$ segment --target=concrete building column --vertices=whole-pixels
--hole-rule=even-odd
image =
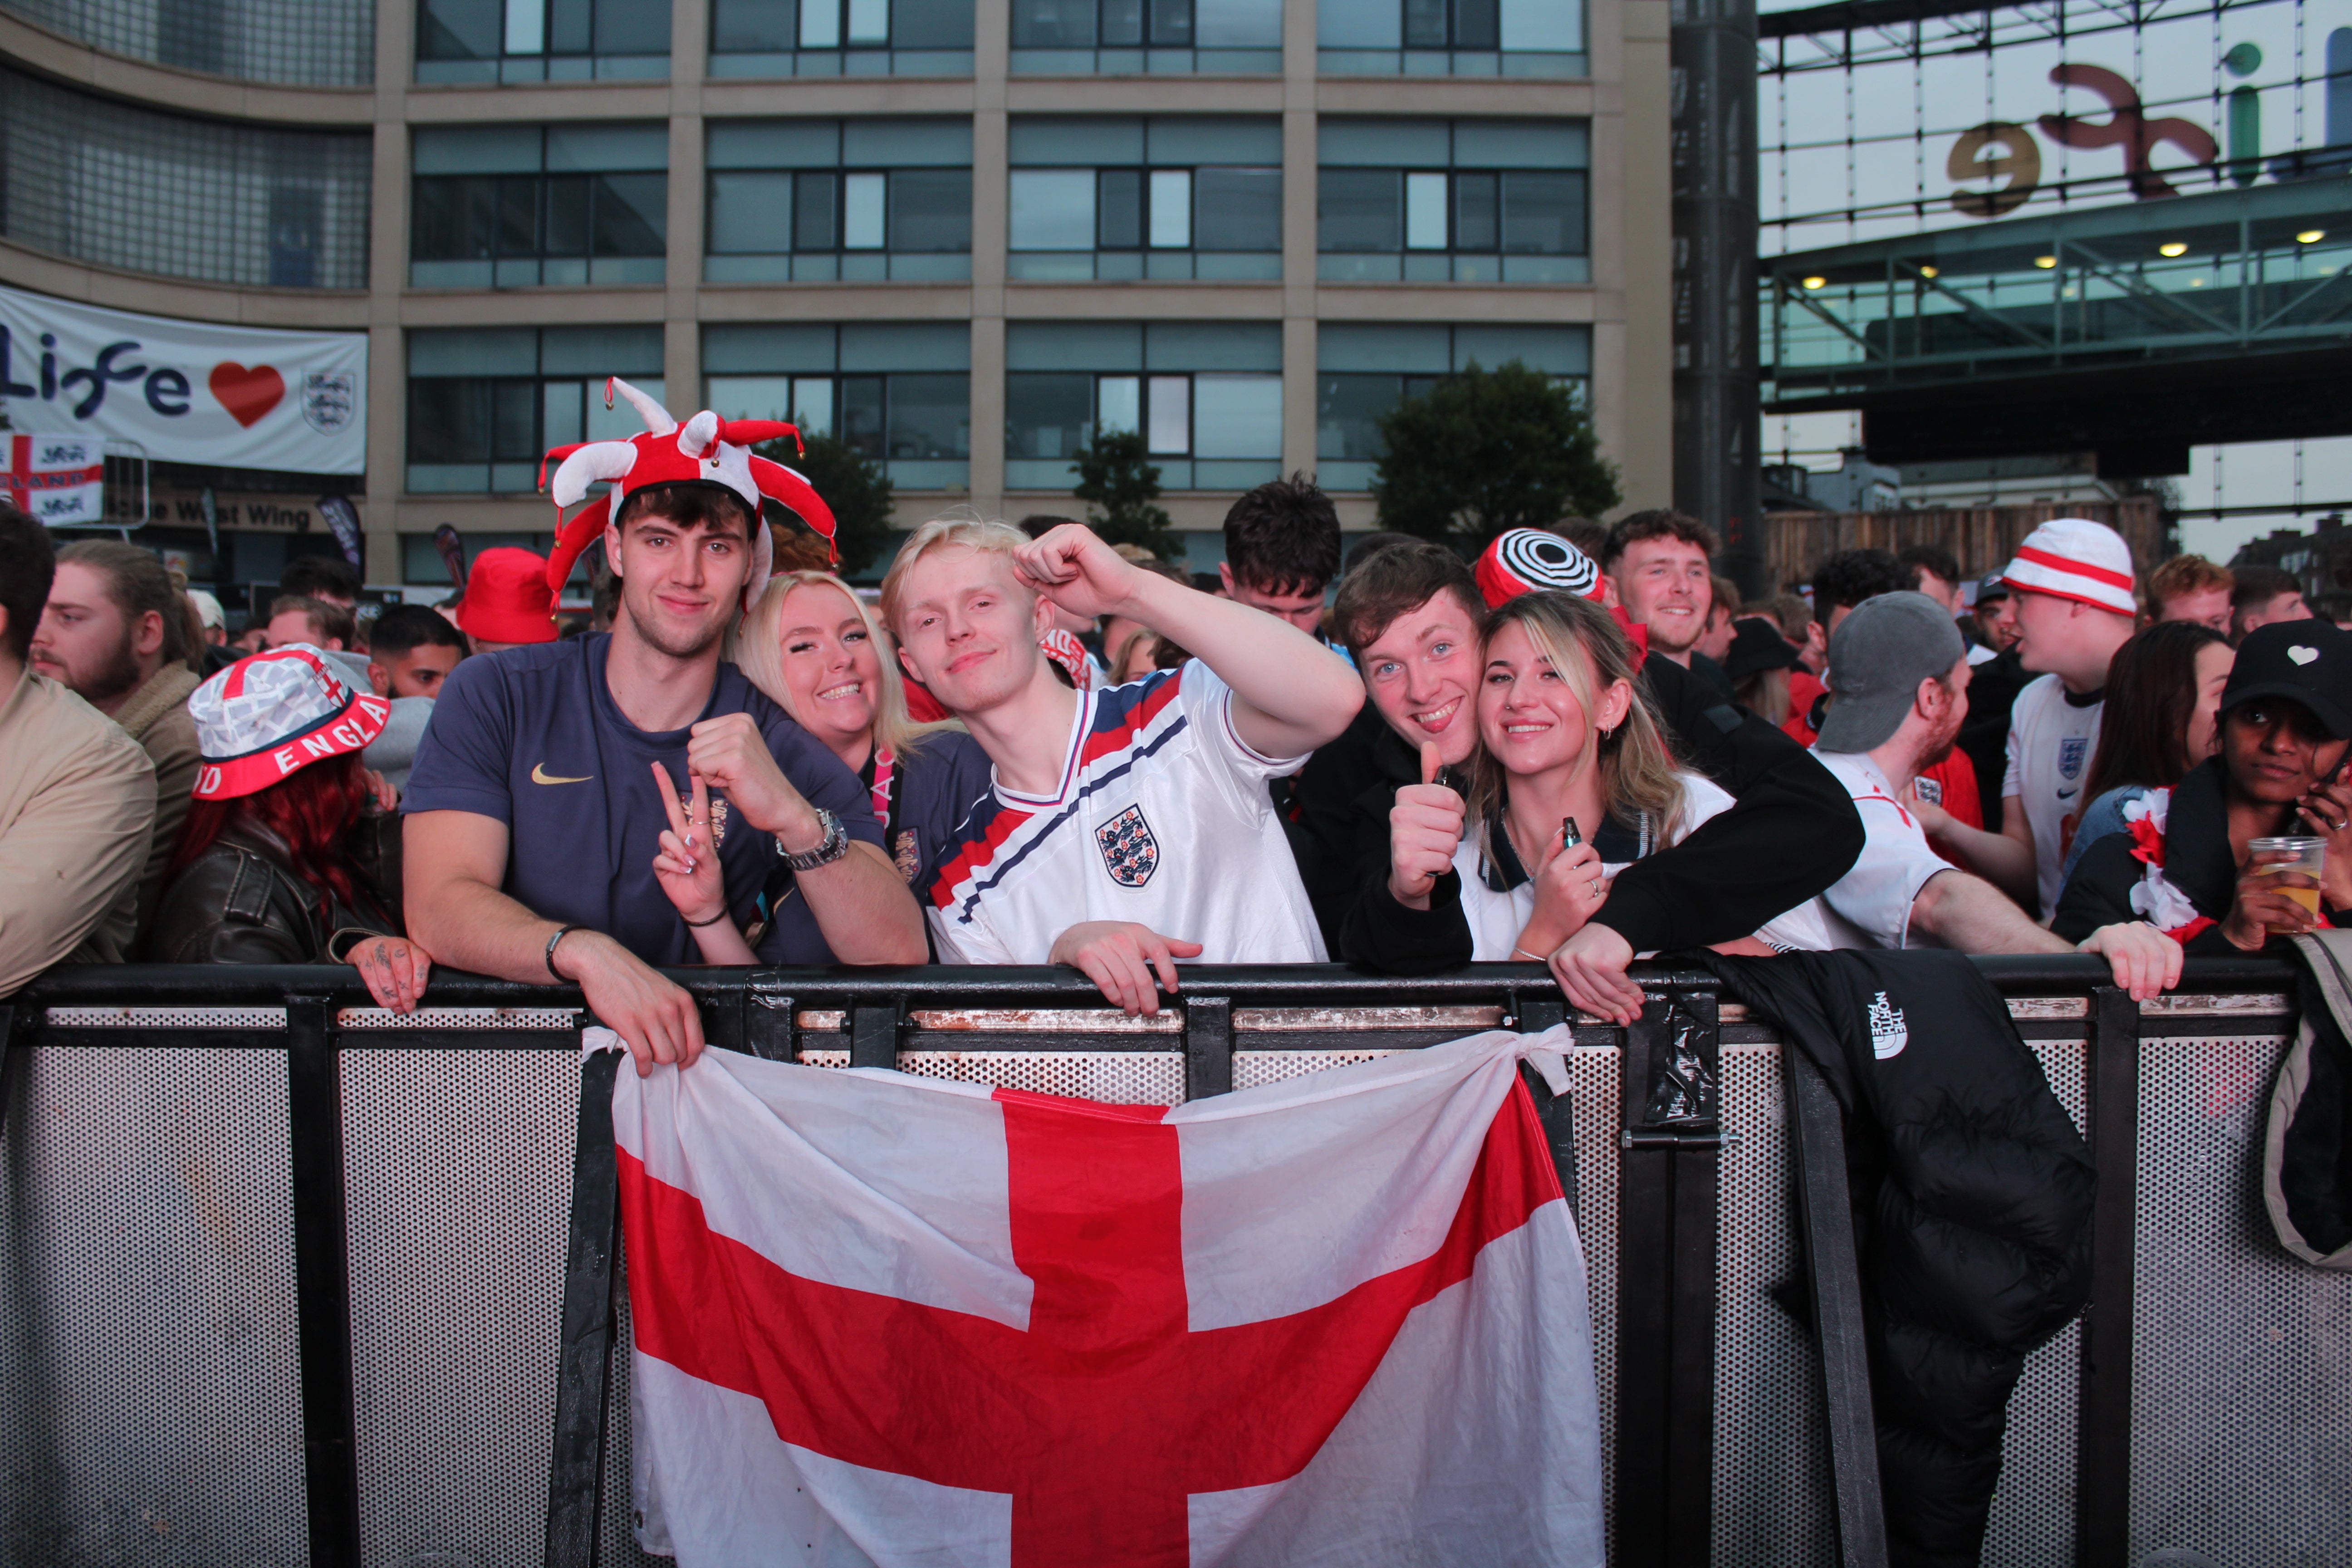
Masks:
[[[975,65],[972,170],[971,326],[970,500],[984,517],[997,517],[1004,511],[1005,417],[1004,365],[1009,135],[1006,81],[1009,66],[1010,0],[975,0]]]
[[[1283,372],[1282,460],[1284,472],[1313,471],[1316,465],[1317,386],[1317,20],[1313,0],[1290,0],[1284,11],[1283,162]]]
[[[376,6],[375,82],[370,200],[367,409],[363,579],[369,583],[395,584],[404,580],[394,501],[405,485],[406,362],[402,314],[409,247],[410,140],[406,121],[406,97],[413,68],[415,0],[379,0]]]

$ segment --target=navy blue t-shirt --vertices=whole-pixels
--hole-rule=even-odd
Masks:
[[[960,844],[960,831],[973,808],[990,797],[993,777],[992,762],[974,737],[959,730],[931,733],[919,743],[912,757],[899,761],[890,773],[887,802],[875,803],[885,814],[887,847],[919,902],[926,899],[937,871]],[[871,752],[859,778],[872,791],[878,767]]]
[[[668,822],[651,763],[661,762],[680,792],[691,790],[686,762],[689,729],[654,733],[639,730],[621,713],[604,679],[610,637],[595,635],[465,659],[446,679],[400,805],[404,814],[452,809],[492,817],[509,826],[511,845],[503,891],[542,917],[605,932],[651,964],[677,965],[702,962],[691,933],[655,878],[652,863]],[[755,953],[768,964],[829,964],[835,961],[770,836],[732,819],[717,790],[710,798],[730,912],[744,930],[772,902]],[[834,811],[852,838],[881,847],[883,835],[857,777],[728,663],[720,663],[710,700],[696,722],[740,710],[752,716],[787,780],[813,805]]]

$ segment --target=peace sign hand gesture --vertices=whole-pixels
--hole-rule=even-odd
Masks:
[[[710,814],[707,783],[699,773],[690,773],[691,799],[683,811],[673,781],[662,763],[652,765],[670,826],[661,836],[653,868],[660,889],[690,925],[710,924],[726,913],[723,873],[710,830]]]

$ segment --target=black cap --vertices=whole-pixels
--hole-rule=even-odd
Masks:
[[[2250,633],[2240,646],[2220,704],[2223,713],[2255,697],[2281,697],[2308,708],[2334,739],[2352,738],[2352,635],[2322,619],[2268,623]]]
[[[1979,606],[1998,599],[2009,597],[2011,592],[2011,586],[2004,579],[2002,573],[1997,571],[1987,574],[1979,581],[1975,603]]]
[[[1797,652],[1768,620],[1757,616],[1736,618],[1733,639],[1722,663],[1727,676],[1735,682],[1763,671],[1792,668],[1801,663]]]

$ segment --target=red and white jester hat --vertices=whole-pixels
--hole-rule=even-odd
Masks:
[[[760,516],[762,497],[781,502],[833,545],[836,520],[803,475],[786,466],[752,454],[753,444],[786,437],[801,443],[795,426],[775,420],[722,420],[712,411],[698,412],[682,426],[651,396],[615,377],[605,382],[605,405],[610,409],[616,393],[635,407],[647,426],[646,433],[625,439],[580,443],[551,448],[546,458],[560,461],[549,492],[560,513],[585,499],[591,484],[609,482],[612,489],[562,526],[546,571],[549,586],[560,594],[580,554],[604,533],[608,521],[631,492],[656,484],[698,483],[716,485],[738,495],[751,510],[753,570],[745,590],[745,605],[763,590],[772,573],[772,544]]]

